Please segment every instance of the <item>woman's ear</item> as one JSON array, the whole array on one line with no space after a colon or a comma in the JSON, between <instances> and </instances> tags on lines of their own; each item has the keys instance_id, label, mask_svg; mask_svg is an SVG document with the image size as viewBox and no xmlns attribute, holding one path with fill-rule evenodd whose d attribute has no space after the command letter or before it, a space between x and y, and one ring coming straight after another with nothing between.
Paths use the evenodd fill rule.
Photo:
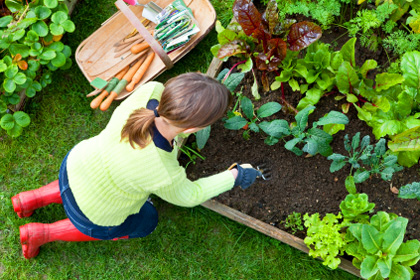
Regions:
<instances>
[{"instance_id":1,"label":"woman's ear","mask_svg":"<svg viewBox=\"0 0 420 280\"><path fill-rule=\"evenodd\" d=\"M188 134L196 132L202 129L203 128L194 127L196 128L188 128L182 131L182 133L184 133Z\"/></svg>"}]
</instances>

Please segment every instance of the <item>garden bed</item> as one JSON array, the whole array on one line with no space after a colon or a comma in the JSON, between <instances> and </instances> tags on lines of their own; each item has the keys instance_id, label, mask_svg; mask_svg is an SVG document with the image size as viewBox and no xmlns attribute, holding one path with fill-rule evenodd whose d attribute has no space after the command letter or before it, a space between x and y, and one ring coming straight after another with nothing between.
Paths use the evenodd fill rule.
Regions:
<instances>
[{"instance_id":1,"label":"garden bed","mask_svg":"<svg viewBox=\"0 0 420 280\"><path fill-rule=\"evenodd\" d=\"M264 143L264 139L260 134L252 133L250 140L244 140L242 136L243 130L235 131L225 129L221 120L212 126L210 138L202 152L205 160L198 160L196 164L190 164L187 169L187 173L190 179L195 180L201 177L208 176L224 170L233 162L257 164L264 163L268 164L272 170L272 179L268 181L259 180L251 187L245 191L239 188L235 188L215 198L216 204L203 204L211 209L218 203L245 214L266 224L267 229L272 226L287 232L284 222L288 215L294 212L311 214L318 213L323 216L327 213L336 213L340 211L339 205L348 193L345 187L344 181L350 171L349 165L334 174L330 172L331 161L320 155L310 157L298 156L283 147L282 141L275 145L269 146ZM419 239L420 209L420 202L416 200L407 200L398 198L396 194L391 191L392 186L398 188L406 184L419 181L418 164L394 174L391 181L387 182L378 177L372 177L356 186L359 193L366 193L369 197L369 201L375 203L374 212L381 211L392 212L409 220L406 233L406 239ZM377 142L370 127L358 118L356 109L352 106L347 114L349 121L345 129L334 135L331 145L334 153L347 154L343 143L344 137L347 133L350 138L358 132L363 136L370 135L372 144ZM242 93L253 101L256 108L270 101L280 102L281 91L273 91L266 94L261 94L261 100L255 102L250 91L253 81L252 75L247 75L237 89L242 88ZM322 98L316 106L316 110L309 117L309 125L313 122L332 110L340 111L342 101L335 101L334 94ZM378 60L382 57L381 53L373 53L359 48L356 52L356 58L362 62L369 58ZM294 92L286 86L285 88L287 101L296 107L301 97L300 93ZM280 111L275 118L285 119L289 122L294 120L293 116ZM329 42L330 38L338 38L339 34L332 33L327 36L323 35L320 41ZM412 267L416 274L414 279L419 279L420 265L418 264ZM294 235L302 240L307 234L303 231L298 231ZM222 68L230 68L233 62L226 62ZM185 164L188 159L181 156L180 161ZM188 142L193 142L195 137L190 137ZM378 61L378 65L384 65L384 61ZM340 41L345 42L348 38L343 37Z\"/></svg>"}]
</instances>

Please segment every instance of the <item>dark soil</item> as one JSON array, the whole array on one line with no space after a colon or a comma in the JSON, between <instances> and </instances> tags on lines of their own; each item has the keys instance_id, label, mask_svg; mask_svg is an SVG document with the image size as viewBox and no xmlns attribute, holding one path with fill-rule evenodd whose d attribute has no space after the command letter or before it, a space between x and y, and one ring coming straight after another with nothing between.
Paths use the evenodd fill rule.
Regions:
<instances>
[{"instance_id":1,"label":"dark soil","mask_svg":"<svg viewBox=\"0 0 420 280\"><path fill-rule=\"evenodd\" d=\"M235 188L216 197L217 201L285 231L292 232L284 226L285 218L294 212L312 214L318 212L322 216L328 213L336 213L340 210L338 206L348 193L345 188L344 181L349 174L350 166L332 174L329 170L331 162L321 155L310 157L303 156L299 157L284 148L282 142L272 146L264 145L264 136L252 132L250 140L243 140L242 131L234 131L225 129L221 120L212 126L211 136L202 153L206 160L189 165L187 171L189 178L193 180L214 174L227 169L233 162L257 164L265 163L271 166L273 176L270 181L259 180L247 190ZM406 235L406 239L420 239L420 201L400 199L397 195L390 191L391 186L398 187L420 180L418 165L416 165L395 174L390 182L385 181L378 177L373 177L362 183L357 185L358 192L368 194L370 202L376 203L375 211L383 211L392 212L409 219ZM356 109L352 106L347 115L350 121L346 128L333 136L334 140L331 144L334 152L347 155L343 143L344 136L348 134L350 138L358 132L363 136L371 135L371 143L376 142L371 129L366 123L358 119ZM322 98L316 106L316 110L310 116L310 122L317 120L331 110L340 111L341 102L334 100L335 94ZM367 59L374 59L378 61L378 66L387 63L386 55L380 51L374 53L363 49L358 49L356 55L359 67ZM257 108L268 101L280 101L281 91L274 91L262 96L261 100L254 103ZM301 95L285 86L287 101L294 106L300 101ZM337 29L335 31L325 32L321 40L329 43L336 39L341 30ZM253 82L252 76L247 76L243 82L243 93L253 100L249 90ZM280 112L275 117L290 121L294 120L293 116ZM338 50L348 39L345 35L337 41ZM420 264L412 268L417 272L415 279L420 279ZM301 231L294 234L301 238L305 238L305 232ZM182 155L180 161L184 164L189 160ZM195 137L190 137L189 142L193 142ZM230 66L229 61L223 68Z\"/></svg>"}]
</instances>

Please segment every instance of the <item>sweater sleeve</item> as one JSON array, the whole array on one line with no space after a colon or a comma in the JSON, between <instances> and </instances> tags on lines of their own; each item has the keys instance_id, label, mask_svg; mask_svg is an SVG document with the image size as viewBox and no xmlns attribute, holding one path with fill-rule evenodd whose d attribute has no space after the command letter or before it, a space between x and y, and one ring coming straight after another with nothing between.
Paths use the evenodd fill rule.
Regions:
<instances>
[{"instance_id":1,"label":"sweater sleeve","mask_svg":"<svg viewBox=\"0 0 420 280\"><path fill-rule=\"evenodd\" d=\"M207 200L233 188L234 182L234 178L229 170L227 170L218 174L200 179L195 181L190 181L186 176L184 167L179 167L175 175L171 176L173 180L171 185L152 192L167 202L180 206L187 207L193 207L199 205Z\"/></svg>"}]
</instances>

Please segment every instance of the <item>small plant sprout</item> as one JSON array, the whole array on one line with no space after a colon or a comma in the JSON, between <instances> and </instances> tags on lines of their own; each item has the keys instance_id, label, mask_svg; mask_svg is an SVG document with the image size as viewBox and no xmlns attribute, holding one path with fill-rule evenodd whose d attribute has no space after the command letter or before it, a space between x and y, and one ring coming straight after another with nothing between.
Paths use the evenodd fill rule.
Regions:
<instances>
[{"instance_id":1,"label":"small plant sprout","mask_svg":"<svg viewBox=\"0 0 420 280\"><path fill-rule=\"evenodd\" d=\"M285 227L286 228L291 230L292 234L294 234L298 231L300 231L304 230L303 224L302 221L301 213L295 212L293 210L293 213L288 215L284 222L282 220L282 223L284 223Z\"/></svg>"},{"instance_id":2,"label":"small plant sprout","mask_svg":"<svg viewBox=\"0 0 420 280\"><path fill-rule=\"evenodd\" d=\"M403 167L397 164L398 157L386 151L386 140L382 138L378 141L376 145L370 145L370 138L367 134L360 142L360 131L353 136L351 144L348 135L345 136L344 143L345 150L349 153L349 156L345 156L340 154L334 153L327 158L332 161L330 168L330 172L335 172L343 168L348 163L351 167L349 176L346 178L345 185L349 193L354 194L357 192L355 185L355 183L360 183L366 181L372 174L380 174L382 179L386 181L391 180L394 173L403 169ZM354 174L352 170L356 170Z\"/></svg>"}]
</instances>

